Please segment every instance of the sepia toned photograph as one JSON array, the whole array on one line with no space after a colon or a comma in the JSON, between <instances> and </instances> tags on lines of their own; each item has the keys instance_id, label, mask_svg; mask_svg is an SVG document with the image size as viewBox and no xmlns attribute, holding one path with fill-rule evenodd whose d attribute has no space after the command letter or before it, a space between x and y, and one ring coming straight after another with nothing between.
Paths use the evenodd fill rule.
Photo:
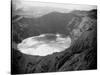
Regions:
<instances>
[{"instance_id":1,"label":"sepia toned photograph","mask_svg":"<svg viewBox=\"0 0 100 75\"><path fill-rule=\"evenodd\" d=\"M11 74L17 75L20 74L30 74L43 73L62 72L66 72L90 70L97 70L97 5L74 4L60 3L44 2L25 0L11 0Z\"/></svg>"}]
</instances>

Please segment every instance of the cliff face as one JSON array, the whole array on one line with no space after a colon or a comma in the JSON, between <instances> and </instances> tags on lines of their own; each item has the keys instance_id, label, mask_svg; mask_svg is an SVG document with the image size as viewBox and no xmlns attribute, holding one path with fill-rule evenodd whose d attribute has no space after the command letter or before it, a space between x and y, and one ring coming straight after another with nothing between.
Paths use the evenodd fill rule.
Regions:
<instances>
[{"instance_id":1,"label":"cliff face","mask_svg":"<svg viewBox=\"0 0 100 75\"><path fill-rule=\"evenodd\" d=\"M69 35L71 37L72 41L71 47L61 52L52 54L53 55L48 55L44 57L28 55L20 53L15 47L12 47L12 73L15 74L33 73L50 72L55 72L68 71L85 70L97 69L97 26L96 11L90 11L86 13L84 14L86 15L78 15L76 12L74 15L74 12L70 14L69 18L68 15L66 17L64 13L63 16L59 13L60 14L54 14L56 13L49 14L42 17L37 20L35 20L34 19L34 26L32 27L33 24L32 21L28 19L28 20L24 21L22 21L22 19L12 24L15 29L13 35L15 32L17 37L18 35L17 41L19 41L27 37L35 35L31 32L33 32L37 31L40 35L40 33L44 33L46 30L47 34L49 31L50 33L53 31L54 33L58 31L63 34ZM27 27L22 27L22 31L21 31L21 27L19 25L19 23L22 23L27 21L29 20L30 21L28 25L25 26ZM29 31L35 27L39 28L40 24L41 25L43 29L42 29L37 30ZM56 30L50 30L50 31L47 29L48 27L52 29L54 28L58 28ZM21 36L20 30L23 35L23 32L25 33L24 37L22 34ZM54 15L55 19L50 16ZM13 40L13 42L17 43L16 40ZM16 23L19 27L20 28L14 26L16 26ZM63 27L56 27L59 26L60 26L61 24ZM30 31L32 34L29 35ZM38 23L38 24L36 27L35 25ZM27 33L26 33L23 31L27 31ZM32 23L32 26L31 24L30 23ZM48 25L47 27L45 26ZM23 20L25 20L24 18ZM28 22L26 23L28 24ZM59 29L60 28L62 29ZM45 31L42 31L43 30Z\"/></svg>"}]
</instances>

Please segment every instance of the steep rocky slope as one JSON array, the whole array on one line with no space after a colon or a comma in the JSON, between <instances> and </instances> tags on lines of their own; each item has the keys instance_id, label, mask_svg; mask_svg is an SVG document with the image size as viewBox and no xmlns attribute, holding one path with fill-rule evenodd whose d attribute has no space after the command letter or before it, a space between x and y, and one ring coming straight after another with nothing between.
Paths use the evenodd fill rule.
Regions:
<instances>
[{"instance_id":1,"label":"steep rocky slope","mask_svg":"<svg viewBox=\"0 0 100 75\"><path fill-rule=\"evenodd\" d=\"M62 33L70 36L72 40L72 44L70 48L69 48L64 51L57 53L51 54L53 55L48 55L44 57L28 55L22 53L17 50L16 45L12 46L12 64L11 64L12 69L12 73L15 74L33 73L50 72L54 72L69 71L84 70L97 69L97 23L96 14L96 10L94 11L90 11L88 12L84 15L78 15L77 13L74 14L70 13L70 15L64 16L67 14L58 13L58 14L53 13L46 15L42 17L37 20L35 18L34 22L32 19L23 19L23 18L12 24L13 26L13 35L14 35L12 39L13 39L14 44L16 44L25 38L30 36L34 36L33 32L34 33L36 30L36 33L41 34L48 30L51 34L52 31ZM19 23L24 24L24 23L23 22L27 22L25 24L29 24L28 25L20 27L19 24ZM39 28L39 26L43 28L44 29L34 30L37 29L35 27ZM17 37L15 40L14 36L18 36ZM59 27L58 26L62 25L63 27L60 27ZM49 31L47 28L51 28ZM26 20L27 21L22 21L22 20ZM55 31L56 26L57 28ZM65 29L63 29L63 28L64 26ZM32 32L31 33L31 34L28 33ZM44 30L45 30L45 31L41 31ZM77 16L75 15L77 14ZM19 22L20 20L21 22ZM37 24L38 22L38 26ZM45 26L47 25L47 27ZM22 31L21 29L22 27ZM34 28L36 29L32 29ZM54 30L51 29L53 29L54 28ZM21 34L22 32L22 36ZM25 36L24 34L25 32ZM34 26L33 25L34 23Z\"/></svg>"}]
</instances>

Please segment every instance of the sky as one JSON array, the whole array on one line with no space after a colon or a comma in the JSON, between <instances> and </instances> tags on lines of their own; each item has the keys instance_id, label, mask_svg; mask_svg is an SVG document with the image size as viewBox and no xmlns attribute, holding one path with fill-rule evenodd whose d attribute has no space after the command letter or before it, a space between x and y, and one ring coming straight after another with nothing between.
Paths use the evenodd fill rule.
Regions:
<instances>
[{"instance_id":1,"label":"sky","mask_svg":"<svg viewBox=\"0 0 100 75\"><path fill-rule=\"evenodd\" d=\"M81 4L83 5L77 4L68 4L58 3L54 3L48 2L50 3L46 2L42 2L29 0L12 0L13 7L14 9L17 13L18 14L29 17L32 17L37 18L49 13L54 11L62 13L69 13L70 11L77 10L86 10L84 11L88 10L87 11L92 9L96 9L97 7L94 5L85 5Z\"/></svg>"},{"instance_id":2,"label":"sky","mask_svg":"<svg viewBox=\"0 0 100 75\"><path fill-rule=\"evenodd\" d=\"M35 7L39 7L37 6L42 7L49 7L60 8L74 10L88 10L95 9L98 8L94 5L87 5L73 4L64 4L60 3L62 4L58 3L53 3L41 2L43 3L39 2L38 2L30 0L12 0L13 4L16 5L16 9L22 8Z\"/></svg>"}]
</instances>

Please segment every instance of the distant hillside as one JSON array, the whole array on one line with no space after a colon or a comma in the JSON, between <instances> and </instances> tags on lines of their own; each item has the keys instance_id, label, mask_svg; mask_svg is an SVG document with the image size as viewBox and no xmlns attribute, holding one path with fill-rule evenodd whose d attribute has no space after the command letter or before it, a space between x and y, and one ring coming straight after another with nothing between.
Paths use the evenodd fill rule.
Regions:
<instances>
[{"instance_id":1,"label":"distant hillside","mask_svg":"<svg viewBox=\"0 0 100 75\"><path fill-rule=\"evenodd\" d=\"M79 19L79 23L81 21L81 17L79 16L74 15L76 14L66 13L53 12L48 14L47 14L39 18L27 18L25 17L17 16L14 18L12 18L16 20L13 20L12 27L13 27L13 31L17 32L20 36L20 37L25 38L30 37L28 36L33 36L38 35L44 33L60 33L68 35L69 33L68 28L70 31L69 27L67 27L70 21L72 21L73 18ZM71 26L70 24L70 28L74 27L73 26L73 25Z\"/></svg>"}]
</instances>

